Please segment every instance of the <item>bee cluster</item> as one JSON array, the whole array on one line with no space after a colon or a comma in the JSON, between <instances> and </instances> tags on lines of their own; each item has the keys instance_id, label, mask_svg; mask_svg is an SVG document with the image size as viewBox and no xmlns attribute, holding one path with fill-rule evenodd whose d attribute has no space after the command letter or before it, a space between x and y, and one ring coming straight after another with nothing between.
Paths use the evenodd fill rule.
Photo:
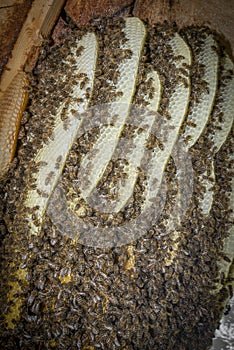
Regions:
<instances>
[{"instance_id":1,"label":"bee cluster","mask_svg":"<svg viewBox=\"0 0 234 350\"><path fill-rule=\"evenodd\" d=\"M228 238L232 217L230 200L232 175L232 133L227 125L225 92L233 78L232 66L225 66L226 54L218 37L207 28L188 27L178 33L188 46L192 57L191 64L185 63L183 54L175 55L172 43L178 30L165 24L152 26L145 24L146 32L139 62L131 103L136 107L135 114L149 106L157 91L151 73L157 71L161 86L160 99L154 126L156 130L165 129L174 130L171 101L178 86L189 92L189 101L177 135L182 137L191 160L193 175L192 196L188 207L175 231L168 230L168 223L180 191L179 177L175 159L170 153L164 171L164 180L167 185L165 204L157 220L140 236L124 245L105 247L86 245L79 241L79 236L69 230L69 211L86 225L109 229L124 225L140 215L145 201L145 190L147 186L147 171L138 166L136 180L131 195L125 206L118 212L102 212L94 208L83 198L79 178L80 165L83 158L93 149L106 125L101 122L77 137L67 155L59 182L57 197L38 187L37 181L38 171L49 164L49 160L35 161L36 153L56 138L56 116L60 109L60 120L65 131L69 130L73 118L80 119L80 113L69 105L89 100L89 109L84 114L86 119L95 117L92 107L100 105L99 114L108 114L107 105L122 98L124 92L116 88L121 75L121 63L132 59L134 53L127 47L124 19L109 19L95 23L88 28L70 28L63 38L60 46L45 45L32 76L29 103L22 121L16 157L12 164L6 182L0 186L3 196L0 209L3 219L1 252L2 256L1 293L3 314L1 320L3 349L79 349L83 350L106 349L138 350L157 349L208 349L225 304L232 293L233 278L229 272L233 258L224 251L224 239ZM122 159L120 150L118 156L109 162L96 186L101 198L105 196L109 201L118 198L117 188L124 185L128 178L129 160ZM98 43L93 85L85 72L77 72L76 58L85 53L85 47L79 44L76 49L76 40L86 35L87 31L95 34ZM56 223L46 211L41 224L38 215L38 206L28 207L25 203L29 190L33 190L44 199L53 198L49 208L58 216ZM158 132L149 135L145 147L152 153L166 150L170 135ZM203 122L194 116L200 102L210 100L213 92L214 98L207 120L202 129L195 121ZM213 42L212 48L217 71L210 73L205 65L210 59L202 56L201 49L209 36ZM131 124L123 126L119 142L130 142L145 130ZM63 162L62 154L55 158L54 168L47 173L44 180L45 186L50 186ZM207 193L207 182L212 195L210 209L201 204ZM74 99L71 95L77 84L83 95ZM37 234L31 234L29 220L39 229ZM213 90L208 78L208 74L213 74L214 86ZM118 116L113 115L109 123L110 128ZM200 130L197 139L193 142L196 127ZM217 132L221 132L220 141L216 141ZM233 102L228 106L234 109ZM68 106L71 114L67 113Z\"/></svg>"}]
</instances>

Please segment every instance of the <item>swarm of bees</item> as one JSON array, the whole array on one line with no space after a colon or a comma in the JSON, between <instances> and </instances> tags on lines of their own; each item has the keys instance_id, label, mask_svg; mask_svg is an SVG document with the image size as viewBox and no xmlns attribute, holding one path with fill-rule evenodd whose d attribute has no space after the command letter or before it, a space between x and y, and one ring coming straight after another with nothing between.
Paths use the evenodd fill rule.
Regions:
<instances>
[{"instance_id":1,"label":"swarm of bees","mask_svg":"<svg viewBox=\"0 0 234 350\"><path fill-rule=\"evenodd\" d=\"M217 35L207 28L189 27L180 31L166 24L151 26L136 18L103 20L87 28L72 28L60 47L46 45L31 78L28 107L24 115L16 156L1 187L3 198L1 205L2 221L2 253L3 259L1 285L3 310L2 323L2 342L6 349L24 348L89 349L202 349L208 349L225 304L232 293L233 277L233 234L230 229L232 217L231 203L232 123L234 108L234 84L233 65ZM181 164L182 153L175 154L180 140L187 164ZM159 211L157 218L150 208L159 199ZM174 226L177 205L182 213ZM162 184L166 184L166 192L162 193ZM189 183L190 193L183 191Z\"/></svg>"}]
</instances>

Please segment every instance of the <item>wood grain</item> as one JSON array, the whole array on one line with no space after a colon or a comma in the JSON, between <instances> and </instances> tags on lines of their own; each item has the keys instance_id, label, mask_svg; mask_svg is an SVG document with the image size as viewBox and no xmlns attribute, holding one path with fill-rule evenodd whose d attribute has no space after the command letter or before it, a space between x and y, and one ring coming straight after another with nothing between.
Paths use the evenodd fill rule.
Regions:
<instances>
[{"instance_id":1,"label":"wood grain","mask_svg":"<svg viewBox=\"0 0 234 350\"><path fill-rule=\"evenodd\" d=\"M28 12L31 6L32 0L1 0L0 3L0 41L1 45L0 54L0 76L3 69L8 59L15 42L19 34L21 28L26 18Z\"/></svg>"},{"instance_id":2,"label":"wood grain","mask_svg":"<svg viewBox=\"0 0 234 350\"><path fill-rule=\"evenodd\" d=\"M33 68L33 64L37 59L38 48L40 48L44 38L48 35L54 24L60 12L64 2L63 0L35 0L33 3L17 39L8 61L1 77L0 90L0 97L10 84L14 76L21 70L25 69L26 62L28 64L28 72Z\"/></svg>"}]
</instances>

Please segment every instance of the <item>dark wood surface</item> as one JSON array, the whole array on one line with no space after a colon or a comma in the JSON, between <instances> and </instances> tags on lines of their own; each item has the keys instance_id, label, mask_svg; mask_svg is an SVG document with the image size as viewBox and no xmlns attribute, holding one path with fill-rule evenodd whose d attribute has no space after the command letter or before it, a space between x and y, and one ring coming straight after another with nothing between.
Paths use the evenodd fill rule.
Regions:
<instances>
[{"instance_id":1,"label":"dark wood surface","mask_svg":"<svg viewBox=\"0 0 234 350\"><path fill-rule=\"evenodd\" d=\"M228 50L234 52L234 0L211 0L207 1L203 0L137 0L133 1L129 0L88 0L84 2L83 0L68 0L65 9L71 18L79 25L88 24L89 20L96 17L102 17L116 15L122 15L122 16L130 14L138 17L142 19L149 19L150 23L162 22L166 20L170 23L176 22L179 27L195 24L202 25L206 25L222 34L227 41L230 42L232 48Z\"/></svg>"},{"instance_id":2,"label":"dark wood surface","mask_svg":"<svg viewBox=\"0 0 234 350\"><path fill-rule=\"evenodd\" d=\"M162 22L166 20L170 23L176 22L179 27L193 24L206 25L222 34L227 47L229 48L229 53L234 54L234 0L210 0L208 1L202 0L140 0L66 0L65 12L79 25L87 25L91 19L112 16L124 16L133 15L143 19L149 19L150 23ZM0 5L0 40L1 44L0 53L0 76L7 61L32 2L32 0L1 0ZM56 29L57 31L61 30L61 19L59 25Z\"/></svg>"},{"instance_id":3,"label":"dark wood surface","mask_svg":"<svg viewBox=\"0 0 234 350\"><path fill-rule=\"evenodd\" d=\"M0 75L8 59L15 42L17 38L21 28L27 15L27 13L31 6L32 0L23 0L19 1L11 0L0 0L0 41L1 45L0 50Z\"/></svg>"}]
</instances>

